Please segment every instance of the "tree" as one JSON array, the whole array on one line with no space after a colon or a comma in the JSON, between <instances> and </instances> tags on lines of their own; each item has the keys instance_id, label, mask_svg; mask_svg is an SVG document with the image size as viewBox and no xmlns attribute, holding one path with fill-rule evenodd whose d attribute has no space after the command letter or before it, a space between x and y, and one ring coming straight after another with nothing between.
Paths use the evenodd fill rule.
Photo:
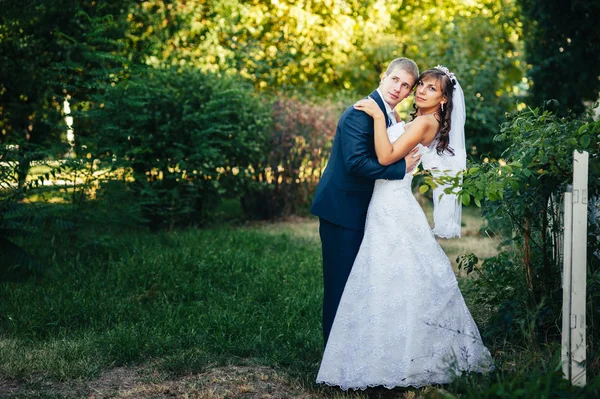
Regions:
<instances>
[{"instance_id":1,"label":"tree","mask_svg":"<svg viewBox=\"0 0 600 399\"><path fill-rule=\"evenodd\" d=\"M600 2L596 1L575 0L567 1L552 0L548 1L520 0L523 15L527 21L524 27L524 37L527 61L530 66L528 74L530 81L529 100L533 106L541 105L545 100L556 99L561 105L561 112L566 113L569 109L580 114L585 108L584 102L598 99L600 88L600 29L598 29L598 15L600 15Z\"/></svg>"},{"instance_id":2,"label":"tree","mask_svg":"<svg viewBox=\"0 0 600 399\"><path fill-rule=\"evenodd\" d=\"M486 0L482 2L441 2L434 0L395 1L369 0L353 0L338 2L322 0L302 1L282 0L267 2L240 0L201 0L178 3L165 0L149 0L133 8L130 19L132 26L131 42L136 50L145 52L146 62L155 65L193 66L203 71L240 75L253 81L257 90L275 93L299 93L313 97L339 96L354 99L373 91L390 60L402 56L413 58L424 69L443 62L458 74L467 94L469 142L479 154L495 150L493 139L506 112L514 109L522 78L519 10L513 0Z\"/></svg>"},{"instance_id":3,"label":"tree","mask_svg":"<svg viewBox=\"0 0 600 399\"><path fill-rule=\"evenodd\" d=\"M514 110L519 98L519 85L523 75L521 64L521 44L519 40L521 33L519 10L513 1L488 0L477 2L441 2L434 0L417 0L403 3L392 14L392 20L397 21L402 27L402 35L397 41L403 44L402 53L418 61L422 69L433 67L438 64L444 64L456 74L464 91L467 110L466 132L467 144L473 156L490 153L500 154L499 144L494 142L493 138L499 131L498 126L504 121L505 113Z\"/></svg>"},{"instance_id":4,"label":"tree","mask_svg":"<svg viewBox=\"0 0 600 399\"><path fill-rule=\"evenodd\" d=\"M49 152L50 148L61 142L65 129L62 112L62 103L67 95L78 96L80 101L97 89L99 80L109 79L109 68L114 66L116 39L124 35L123 30L127 25L119 25L113 15L123 15L129 0L75 2L68 0L60 0L49 2L38 0L27 0L25 4L16 2L3 2L0 20L0 108L0 145L11 145L18 149L18 171L20 185L24 182L31 160L56 155Z\"/></svg>"}]
</instances>

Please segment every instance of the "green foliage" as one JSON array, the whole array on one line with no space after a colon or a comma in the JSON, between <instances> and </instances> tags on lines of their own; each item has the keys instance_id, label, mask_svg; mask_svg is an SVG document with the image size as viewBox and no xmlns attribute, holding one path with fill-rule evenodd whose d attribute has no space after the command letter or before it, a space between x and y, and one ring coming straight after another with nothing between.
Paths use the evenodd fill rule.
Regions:
<instances>
[{"instance_id":1,"label":"green foliage","mask_svg":"<svg viewBox=\"0 0 600 399\"><path fill-rule=\"evenodd\" d=\"M596 60L600 59L600 33L597 17L600 13L600 2L591 0L571 1L567 2L558 0L540 2L532 0L520 0L519 3L526 21L524 25L524 37L527 63L531 66L528 73L532 86L528 92L529 100L532 106L541 106L545 100L555 99L560 102L562 115L571 112L582 113L586 108L585 101L597 101L600 90L600 66Z\"/></svg>"},{"instance_id":2,"label":"green foliage","mask_svg":"<svg viewBox=\"0 0 600 399\"><path fill-rule=\"evenodd\" d=\"M39 206L32 209L21 202L24 197L36 187L43 183L43 177L25 182L20 182L18 170L19 169L18 152L11 149L4 149L0 154L0 251L2 255L0 259L0 280L9 279L22 279L34 274L42 272L46 265L31 254L24 242L37 235L48 225L59 230L62 222L48 218L44 208ZM45 176L53 175L62 168L59 167L48 172Z\"/></svg>"},{"instance_id":3,"label":"green foliage","mask_svg":"<svg viewBox=\"0 0 600 399\"><path fill-rule=\"evenodd\" d=\"M131 188L151 226L172 228L179 224L201 223L221 197L238 195L251 175L247 168L262 157L270 118L268 107L253 92L252 87L237 79L225 78L192 70L178 71L174 69L159 70L147 68L138 71L127 80L111 87L95 98L94 108L82 115L87 126L94 126L93 134L81 139L91 159L99 159L101 168L124 168L132 181Z\"/></svg>"},{"instance_id":4,"label":"green foliage","mask_svg":"<svg viewBox=\"0 0 600 399\"><path fill-rule=\"evenodd\" d=\"M308 208L329 154L335 130L339 108L330 103L312 104L293 99L277 99L272 105L272 114L273 122L269 129L270 135L262 151L262 157L252 164L252 179L241 199L246 214L252 218L267 219L304 213Z\"/></svg>"},{"instance_id":5,"label":"green foliage","mask_svg":"<svg viewBox=\"0 0 600 399\"><path fill-rule=\"evenodd\" d=\"M120 14L125 1L72 2L63 0L48 2L31 0L25 3L3 2L0 21L0 145L2 168L0 179L0 245L2 252L2 277L23 276L43 270L43 265L28 251L28 240L50 227L62 232L60 219L49 218L44 207L37 207L35 211L27 210L21 202L29 195L37 195L57 187L43 187L44 183L57 178L73 169L81 171L81 160L70 160L70 165L52 161L72 154L72 149L65 139L66 128L63 111L63 99L75 99L77 108L85 108L90 97L123 64L123 58L116 53L122 48L116 41L122 31L112 13ZM80 202L83 195L75 172L71 188L73 202ZM38 177L30 172L33 162L47 171Z\"/></svg>"},{"instance_id":6,"label":"green foliage","mask_svg":"<svg viewBox=\"0 0 600 399\"><path fill-rule=\"evenodd\" d=\"M529 325L527 342L531 345L558 339L562 299L561 280L562 195L572 181L573 171L573 151L589 151L588 197L594 199L600 195L600 146L600 123L587 115L580 117L559 117L551 112L538 109L529 109L514 115L503 125L497 139L507 145L503 160L471 166L463 176L464 181L461 193L464 204L474 203L483 207L485 216L505 226L508 238L504 244L512 244L517 253L485 261L481 270L476 269L483 276L472 286L479 291L481 302L490 302L490 314L495 314L490 331L504 331L511 335L520 322L522 327ZM596 210L591 199L589 203L590 215L588 233L588 278L591 287L596 287L600 268L600 255L599 218L591 216ZM593 350L593 358L597 358L598 333L600 325L594 315L597 311L598 291L591 288L588 290L590 309L589 341ZM467 258L463 265L470 266Z\"/></svg>"},{"instance_id":7,"label":"green foliage","mask_svg":"<svg viewBox=\"0 0 600 399\"><path fill-rule=\"evenodd\" d=\"M407 56L417 61L422 70L443 64L455 73L464 91L467 114L465 129L468 149L475 158L490 152L497 155L502 151L501 145L493 142L493 138L498 132L498 127L505 117L505 113L512 111L522 95L521 83L522 75L522 54L520 14L515 2L490 0L475 2L440 2L433 0L420 0L413 2L402 2L400 8L392 6L391 21L398 21L397 26L392 23L387 37L393 49L400 49L394 54ZM382 58L379 71L387 62Z\"/></svg>"},{"instance_id":8,"label":"green foliage","mask_svg":"<svg viewBox=\"0 0 600 399\"><path fill-rule=\"evenodd\" d=\"M600 123L593 120L590 116L561 118L551 112L538 109L529 109L511 116L508 122L504 123L496 140L507 144L507 148L503 155L504 160L487 162L472 166L465 173L462 194L464 203L473 201L479 206L483 203L489 206L484 209L491 216L500 213L513 223L513 227L522 233L527 229L542 230L540 223L544 223L544 219L537 216L551 212L547 217L554 217L548 203L555 209L560 201L560 196L572 179L573 151L588 151L590 155L589 172L589 189L590 197L596 196L600 190L600 168L596 162L600 149L597 132L600 132ZM536 225L528 227L524 225L526 218ZM556 222L546 220L547 226L556 226Z\"/></svg>"},{"instance_id":9,"label":"green foliage","mask_svg":"<svg viewBox=\"0 0 600 399\"><path fill-rule=\"evenodd\" d=\"M557 233L560 226L558 214L562 194L572 179L573 151L587 150L590 154L589 169L589 198L597 196L600 191L600 168L597 161L600 151L600 143L597 136L600 131L600 123L594 121L590 116L562 118L548 111L530 109L513 115L509 121L502 125L501 134L497 136L497 140L509 144L503 155L506 161L485 163L470 168L464 176L463 197L469 197L479 204L485 201L487 206L485 210L491 216L497 215L510 221L515 230L521 236L514 239L525 240L529 236L542 237L532 245L546 254L540 257L547 266L556 261L555 256L548 258L551 242L545 232L552 229L552 234Z\"/></svg>"},{"instance_id":10,"label":"green foliage","mask_svg":"<svg viewBox=\"0 0 600 399\"><path fill-rule=\"evenodd\" d=\"M501 346L507 341L514 345L524 345L531 349L537 347L531 340L532 336L529 322L534 312L529 312L526 279L522 268L518 262L513 261L508 253L502 253L496 256L484 260L481 266L476 265L477 257L473 254L463 256L459 265L459 269L474 275L469 279L462 280L461 290L468 299L475 317L479 320L480 331L485 342L490 342L492 347Z\"/></svg>"},{"instance_id":11,"label":"green foliage","mask_svg":"<svg viewBox=\"0 0 600 399\"><path fill-rule=\"evenodd\" d=\"M32 236L39 227L41 218L27 214L23 214L23 208L12 202L3 202L0 206L0 250L3 256L0 260L0 280L5 280L20 279L33 273L37 273L43 271L43 265L24 248L18 243L18 239L22 237L28 238Z\"/></svg>"},{"instance_id":12,"label":"green foliage","mask_svg":"<svg viewBox=\"0 0 600 399\"><path fill-rule=\"evenodd\" d=\"M478 399L482 398L507 399L520 398L524 399L535 398L586 398L597 397L600 392L600 379L589 379L588 384L584 387L573 386L562 374L562 367L558 358L555 355L552 359L545 361L534 359L523 358L518 372L508 372L500 370L485 376L471 375L464 376L453 383L452 391L462 393L459 397Z\"/></svg>"},{"instance_id":13,"label":"green foliage","mask_svg":"<svg viewBox=\"0 0 600 399\"><path fill-rule=\"evenodd\" d=\"M164 0L152 0L132 9L130 37L138 53L153 65L193 66L202 70L242 76L254 82L255 88L260 91L283 92L297 91L316 98L328 98L342 92L350 93L354 98L366 95L376 87L384 70L392 59L402 56L411 57L424 69L443 63L457 74L466 93L468 141L476 155L499 150L492 140L505 113L514 109L522 79L521 23L518 7L513 1L488 0L481 2L442 2L431 0L407 2L356 1L332 2L323 0L260 2L210 0L203 2L187 2L176 7Z\"/></svg>"},{"instance_id":14,"label":"green foliage","mask_svg":"<svg viewBox=\"0 0 600 399\"><path fill-rule=\"evenodd\" d=\"M69 149L60 143L64 138L66 128L62 118L62 101L74 94L78 101L84 101L88 95L96 89L99 81L106 81L111 71L121 60L116 52L123 48L118 46L115 39L122 35L122 26L117 23L127 0L117 1L75 2L67 0L59 0L50 2L30 0L24 4L13 2L4 2L0 19L0 107L0 145L18 145L20 185L24 182L31 160L44 160L47 156L59 157Z\"/></svg>"}]
</instances>

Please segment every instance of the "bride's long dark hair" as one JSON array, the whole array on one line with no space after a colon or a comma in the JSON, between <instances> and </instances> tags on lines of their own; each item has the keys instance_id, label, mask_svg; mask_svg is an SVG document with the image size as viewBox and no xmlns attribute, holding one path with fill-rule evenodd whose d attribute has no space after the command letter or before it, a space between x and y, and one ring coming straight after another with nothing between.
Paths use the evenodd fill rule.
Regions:
<instances>
[{"instance_id":1,"label":"bride's long dark hair","mask_svg":"<svg viewBox=\"0 0 600 399\"><path fill-rule=\"evenodd\" d=\"M417 81L420 81L428 79L436 79L440 84L442 90L442 94L447 98L447 102L445 103L441 112L440 129L437 136L436 152L440 155L445 151L453 155L455 153L449 145L449 134L451 126L451 116L453 108L452 96L453 96L455 81L450 79L450 77L442 70L436 68L432 68L422 72ZM414 112L410 114L414 120L417 116L417 110L416 103L413 103Z\"/></svg>"}]
</instances>

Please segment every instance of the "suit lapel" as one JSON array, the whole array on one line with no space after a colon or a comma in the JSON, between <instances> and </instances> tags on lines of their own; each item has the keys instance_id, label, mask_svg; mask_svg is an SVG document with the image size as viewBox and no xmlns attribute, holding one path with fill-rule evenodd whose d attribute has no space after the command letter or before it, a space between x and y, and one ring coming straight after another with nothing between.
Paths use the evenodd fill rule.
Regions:
<instances>
[{"instance_id":1,"label":"suit lapel","mask_svg":"<svg viewBox=\"0 0 600 399\"><path fill-rule=\"evenodd\" d=\"M370 97L375 100L375 101L383 112L385 119L386 126L388 126L389 128L390 122L383 100L377 91L378 90L376 90L371 93L369 97Z\"/></svg>"}]
</instances>

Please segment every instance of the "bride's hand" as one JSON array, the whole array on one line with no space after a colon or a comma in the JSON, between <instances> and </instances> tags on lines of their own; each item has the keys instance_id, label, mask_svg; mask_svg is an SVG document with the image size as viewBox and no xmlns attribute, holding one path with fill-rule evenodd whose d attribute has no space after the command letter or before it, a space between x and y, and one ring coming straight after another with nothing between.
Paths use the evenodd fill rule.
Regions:
<instances>
[{"instance_id":1,"label":"bride's hand","mask_svg":"<svg viewBox=\"0 0 600 399\"><path fill-rule=\"evenodd\" d=\"M357 110L363 111L375 119L384 119L384 114L374 100L370 98L366 99L360 100L354 104L354 108Z\"/></svg>"}]
</instances>

